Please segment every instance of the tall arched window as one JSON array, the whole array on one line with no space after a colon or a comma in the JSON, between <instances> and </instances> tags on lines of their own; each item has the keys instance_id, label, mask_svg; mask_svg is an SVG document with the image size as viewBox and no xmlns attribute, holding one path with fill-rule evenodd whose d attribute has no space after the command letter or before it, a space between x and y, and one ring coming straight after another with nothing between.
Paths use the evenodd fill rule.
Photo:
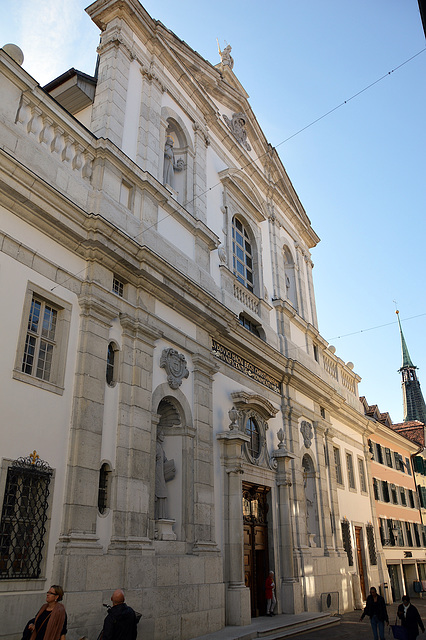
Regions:
<instances>
[{"instance_id":1,"label":"tall arched window","mask_svg":"<svg viewBox=\"0 0 426 640\"><path fill-rule=\"evenodd\" d=\"M232 241L233 263L233 270L236 277L249 291L253 292L254 283L253 276L253 256L252 249L248 233L241 221L235 216L232 222Z\"/></svg>"}]
</instances>

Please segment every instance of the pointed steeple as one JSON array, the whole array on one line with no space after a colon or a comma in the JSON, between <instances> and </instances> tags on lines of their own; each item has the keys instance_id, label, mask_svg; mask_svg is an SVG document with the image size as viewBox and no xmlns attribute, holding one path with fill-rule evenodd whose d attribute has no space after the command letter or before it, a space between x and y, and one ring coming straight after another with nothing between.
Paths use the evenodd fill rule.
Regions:
<instances>
[{"instance_id":1,"label":"pointed steeple","mask_svg":"<svg viewBox=\"0 0 426 640\"><path fill-rule=\"evenodd\" d=\"M408 422L416 419L426 425L426 405L421 391L420 384L417 378L416 371L417 367L412 363L403 333L399 316L399 310L396 311L401 338L402 356L402 367L398 370L402 375L402 384L404 408L404 422Z\"/></svg>"}]
</instances>

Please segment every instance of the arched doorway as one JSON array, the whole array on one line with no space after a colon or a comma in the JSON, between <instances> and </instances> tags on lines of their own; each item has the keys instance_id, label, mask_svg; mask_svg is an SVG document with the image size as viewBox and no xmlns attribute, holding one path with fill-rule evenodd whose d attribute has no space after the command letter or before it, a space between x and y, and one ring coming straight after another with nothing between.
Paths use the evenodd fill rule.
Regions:
<instances>
[{"instance_id":1,"label":"arched doorway","mask_svg":"<svg viewBox=\"0 0 426 640\"><path fill-rule=\"evenodd\" d=\"M255 617L266 614L265 583L269 570L268 543L268 525L267 521L268 507L267 497L269 492L269 487L259 486L243 482L243 510L244 532L244 559L245 585L250 588L251 600L251 616Z\"/></svg>"}]
</instances>

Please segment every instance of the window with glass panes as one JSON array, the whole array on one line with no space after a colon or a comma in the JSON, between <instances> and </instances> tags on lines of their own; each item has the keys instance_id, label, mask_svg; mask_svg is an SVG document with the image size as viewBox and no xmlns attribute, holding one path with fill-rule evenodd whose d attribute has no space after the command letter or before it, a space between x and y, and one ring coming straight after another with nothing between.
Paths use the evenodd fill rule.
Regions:
<instances>
[{"instance_id":1,"label":"window with glass panes","mask_svg":"<svg viewBox=\"0 0 426 640\"><path fill-rule=\"evenodd\" d=\"M43 300L33 296L30 309L22 365L22 372L36 377L42 380L49 381L50 379L53 355L56 344L55 340L58 310Z\"/></svg>"},{"instance_id":2,"label":"window with glass panes","mask_svg":"<svg viewBox=\"0 0 426 640\"><path fill-rule=\"evenodd\" d=\"M341 467L340 450L336 447L334 447L333 450L335 466L336 478L337 483L342 485L343 483L342 469Z\"/></svg>"},{"instance_id":3,"label":"window with glass panes","mask_svg":"<svg viewBox=\"0 0 426 640\"><path fill-rule=\"evenodd\" d=\"M347 470L349 487L353 489L356 489L355 480L352 454L348 453L346 453Z\"/></svg>"},{"instance_id":4,"label":"window with glass panes","mask_svg":"<svg viewBox=\"0 0 426 640\"><path fill-rule=\"evenodd\" d=\"M246 426L246 433L250 436L250 440L247 444L248 449L251 456L255 459L259 457L260 451L260 437L259 428L254 418L250 417L247 421Z\"/></svg>"},{"instance_id":5,"label":"window with glass panes","mask_svg":"<svg viewBox=\"0 0 426 640\"><path fill-rule=\"evenodd\" d=\"M248 233L240 220L234 216L232 224L232 240L233 262L233 271L239 282L245 286L249 291L253 292L254 288L253 269L253 258L252 249Z\"/></svg>"},{"instance_id":6,"label":"window with glass panes","mask_svg":"<svg viewBox=\"0 0 426 640\"><path fill-rule=\"evenodd\" d=\"M360 487L361 491L365 493L367 492L367 485L365 471L364 462L362 458L358 458L358 465L359 473Z\"/></svg>"}]
</instances>

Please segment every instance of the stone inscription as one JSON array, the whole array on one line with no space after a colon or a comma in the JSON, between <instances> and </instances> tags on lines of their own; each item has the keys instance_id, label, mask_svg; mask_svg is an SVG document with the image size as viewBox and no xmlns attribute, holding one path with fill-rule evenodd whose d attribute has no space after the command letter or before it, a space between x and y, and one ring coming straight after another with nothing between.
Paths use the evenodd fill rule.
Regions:
<instances>
[{"instance_id":1,"label":"stone inscription","mask_svg":"<svg viewBox=\"0 0 426 640\"><path fill-rule=\"evenodd\" d=\"M275 392L280 394L280 382L261 369L216 341L217 340L212 339L212 353L224 362L263 385Z\"/></svg>"}]
</instances>

